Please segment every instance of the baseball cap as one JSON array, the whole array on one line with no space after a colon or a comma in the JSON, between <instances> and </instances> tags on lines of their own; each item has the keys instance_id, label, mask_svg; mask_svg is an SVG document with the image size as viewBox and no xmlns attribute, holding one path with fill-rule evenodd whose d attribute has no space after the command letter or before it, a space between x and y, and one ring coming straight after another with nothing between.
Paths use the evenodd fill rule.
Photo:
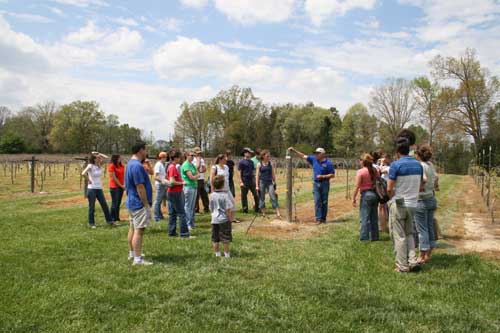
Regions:
<instances>
[{"instance_id":1,"label":"baseball cap","mask_svg":"<svg viewBox=\"0 0 500 333\"><path fill-rule=\"evenodd\" d=\"M243 155L248 152L249 153L253 154L254 152L251 148L245 147L244 149L243 147L242 154Z\"/></svg>"},{"instance_id":2,"label":"baseball cap","mask_svg":"<svg viewBox=\"0 0 500 333\"><path fill-rule=\"evenodd\" d=\"M317 148L315 151L315 153L319 153L326 154L326 153L325 149L321 148Z\"/></svg>"}]
</instances>

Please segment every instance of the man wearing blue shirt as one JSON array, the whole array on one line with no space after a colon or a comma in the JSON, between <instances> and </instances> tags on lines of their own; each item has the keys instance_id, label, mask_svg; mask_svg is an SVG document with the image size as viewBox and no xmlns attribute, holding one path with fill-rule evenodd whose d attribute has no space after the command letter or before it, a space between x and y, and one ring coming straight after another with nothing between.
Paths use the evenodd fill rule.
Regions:
<instances>
[{"instance_id":1,"label":"man wearing blue shirt","mask_svg":"<svg viewBox=\"0 0 500 333\"><path fill-rule=\"evenodd\" d=\"M248 200L247 198L249 190L251 192L254 199L254 212L257 213L259 212L258 204L260 199L256 190L255 175L255 168L254 163L251 159L253 152L250 148L243 148L242 154L244 158L239 162L238 166L238 170L240 174L240 181L241 197L242 209L244 213L248 213Z\"/></svg>"},{"instance_id":2,"label":"man wearing blue shirt","mask_svg":"<svg viewBox=\"0 0 500 333\"><path fill-rule=\"evenodd\" d=\"M389 174L389 180L387 186L388 192L392 199L389 203L390 214L389 215L389 224L391 237L393 241L396 258L396 271L401 273L413 271L418 271L422 268L417 264L417 259L415 251L414 226L414 218L418 200L418 196L423 183L423 166L414 158L409 156L411 141L406 137L398 137L396 141L397 154L399 159L391 164Z\"/></svg>"},{"instance_id":3,"label":"man wearing blue shirt","mask_svg":"<svg viewBox=\"0 0 500 333\"><path fill-rule=\"evenodd\" d=\"M144 260L142 256L142 240L145 228L150 225L151 217L152 193L152 187L149 176L142 163L146 159L147 153L146 142L138 141L132 148L133 155L126 167L125 180L127 195L127 200L126 205L129 211L130 219L130 224L128 236L129 248L129 260L133 260L133 265L152 265L152 262Z\"/></svg>"},{"instance_id":4,"label":"man wearing blue shirt","mask_svg":"<svg viewBox=\"0 0 500 333\"><path fill-rule=\"evenodd\" d=\"M313 192L315 204L315 210L316 222L319 224L326 223L326 219L328 211L328 199L330 187L330 179L335 178L335 170L331 161L326 158L326 151L322 148L317 148L315 151L315 155L307 155L298 151L294 147L290 147L288 150L295 153L300 156L311 164L313 168Z\"/></svg>"}]
</instances>

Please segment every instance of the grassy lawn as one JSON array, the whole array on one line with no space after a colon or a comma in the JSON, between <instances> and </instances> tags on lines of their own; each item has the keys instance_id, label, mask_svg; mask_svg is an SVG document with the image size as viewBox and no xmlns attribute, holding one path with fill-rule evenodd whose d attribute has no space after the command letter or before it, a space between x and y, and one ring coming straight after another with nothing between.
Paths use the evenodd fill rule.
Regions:
<instances>
[{"instance_id":1,"label":"grassy lawn","mask_svg":"<svg viewBox=\"0 0 500 333\"><path fill-rule=\"evenodd\" d=\"M3 247L0 271L0 332L48 331L52 332L127 331L281 331L436 331L463 332L480 331L491 332L500 330L500 265L475 255L437 254L422 274L400 275L393 272L393 258L390 241L363 243L357 242L358 224L356 215L350 222L336 224L320 237L306 240L284 241L247 237L242 234L234 234L233 259L219 260L211 255L209 216L198 217L197 238L192 240L171 239L167 237L165 224L151 228L145 236L144 253L156 263L151 267L132 267L127 260L126 227L90 229L86 228L86 207L48 208L40 203L45 199L27 197L14 200L0 199L3 231L0 237ZM452 192L458 178L451 176L443 179L441 195ZM104 223L99 213L97 222Z\"/></svg>"}]
</instances>

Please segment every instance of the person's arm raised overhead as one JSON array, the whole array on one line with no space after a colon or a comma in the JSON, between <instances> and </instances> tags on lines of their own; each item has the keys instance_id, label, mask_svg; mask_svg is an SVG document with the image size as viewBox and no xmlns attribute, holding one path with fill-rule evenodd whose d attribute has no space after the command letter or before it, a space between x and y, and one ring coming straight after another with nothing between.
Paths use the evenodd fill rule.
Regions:
<instances>
[{"instance_id":1,"label":"person's arm raised overhead","mask_svg":"<svg viewBox=\"0 0 500 333\"><path fill-rule=\"evenodd\" d=\"M301 152L300 152L293 147L289 147L288 150L290 152L292 152L304 159L307 159L308 157L309 156L305 154Z\"/></svg>"}]
</instances>

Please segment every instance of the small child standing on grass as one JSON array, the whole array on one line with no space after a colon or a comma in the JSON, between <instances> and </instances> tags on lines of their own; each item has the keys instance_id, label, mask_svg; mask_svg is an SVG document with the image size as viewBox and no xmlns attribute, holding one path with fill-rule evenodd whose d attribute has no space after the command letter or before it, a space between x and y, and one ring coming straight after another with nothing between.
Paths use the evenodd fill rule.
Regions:
<instances>
[{"instance_id":1,"label":"small child standing on grass","mask_svg":"<svg viewBox=\"0 0 500 333\"><path fill-rule=\"evenodd\" d=\"M210 204L212 231L212 237L213 247L216 257L221 257L220 246L219 247L221 241L223 243L224 251L224 256L229 259L230 255L230 243L232 239L231 223L229 217L233 208L233 203L228 196L228 192L224 190L225 179L223 175L214 176L213 183L214 192L210 196Z\"/></svg>"}]
</instances>

